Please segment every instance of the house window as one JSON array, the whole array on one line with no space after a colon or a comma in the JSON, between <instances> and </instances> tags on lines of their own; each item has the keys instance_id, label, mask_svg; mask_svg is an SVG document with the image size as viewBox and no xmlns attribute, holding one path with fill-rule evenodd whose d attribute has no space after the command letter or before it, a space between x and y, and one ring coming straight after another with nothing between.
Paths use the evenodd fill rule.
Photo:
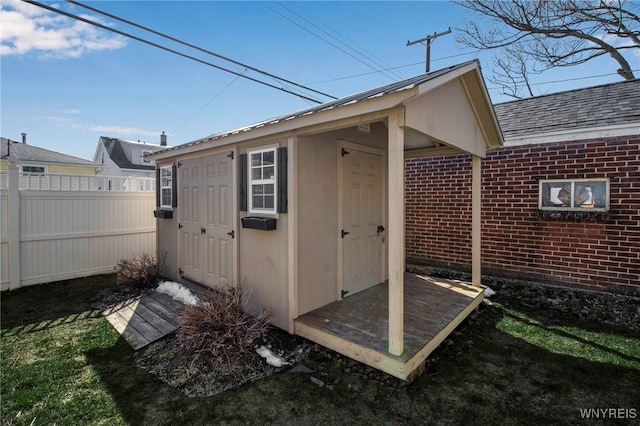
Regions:
<instances>
[{"instance_id":1,"label":"house window","mask_svg":"<svg viewBox=\"0 0 640 426\"><path fill-rule=\"evenodd\" d=\"M21 165L20 168L23 177L36 176L45 176L47 172L47 170L46 166L42 165Z\"/></svg>"},{"instance_id":2,"label":"house window","mask_svg":"<svg viewBox=\"0 0 640 426\"><path fill-rule=\"evenodd\" d=\"M252 213L276 213L277 199L276 190L277 186L276 169L277 165L276 148L262 150L248 151L249 163L248 171L249 191L249 211Z\"/></svg>"},{"instance_id":3,"label":"house window","mask_svg":"<svg viewBox=\"0 0 640 426\"><path fill-rule=\"evenodd\" d=\"M152 161L146 158L146 156L151 154L152 152L148 150L144 150L143 152L142 150L142 159L144 163L151 163Z\"/></svg>"},{"instance_id":4,"label":"house window","mask_svg":"<svg viewBox=\"0 0 640 426\"><path fill-rule=\"evenodd\" d=\"M174 179L172 166L165 166L160 168L160 208L172 208L173 204L173 179Z\"/></svg>"},{"instance_id":5,"label":"house window","mask_svg":"<svg viewBox=\"0 0 640 426\"><path fill-rule=\"evenodd\" d=\"M104 160L105 154L103 150L101 153L101 164L104 164Z\"/></svg>"},{"instance_id":6,"label":"house window","mask_svg":"<svg viewBox=\"0 0 640 426\"><path fill-rule=\"evenodd\" d=\"M587 211L601 212L609 210L609 179L563 179L561 180L543 180L539 182L539 210L566 211Z\"/></svg>"}]
</instances>

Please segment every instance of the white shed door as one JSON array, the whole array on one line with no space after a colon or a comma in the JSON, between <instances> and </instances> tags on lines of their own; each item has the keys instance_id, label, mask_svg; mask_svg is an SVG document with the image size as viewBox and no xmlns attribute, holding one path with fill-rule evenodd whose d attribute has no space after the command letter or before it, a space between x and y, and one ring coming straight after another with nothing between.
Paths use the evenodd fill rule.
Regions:
<instances>
[{"instance_id":1,"label":"white shed door","mask_svg":"<svg viewBox=\"0 0 640 426\"><path fill-rule=\"evenodd\" d=\"M383 281L384 261L383 251L384 243L383 210L383 189L382 156L351 149L347 149L348 154L342 156L343 166L343 186L342 190L343 210L343 229L341 233L343 248L343 271L342 275L343 289L342 294L346 297L366 289Z\"/></svg>"},{"instance_id":2,"label":"white shed door","mask_svg":"<svg viewBox=\"0 0 640 426\"><path fill-rule=\"evenodd\" d=\"M184 277L211 287L219 285L224 287L232 285L233 257L233 232L232 159L225 153L183 161L179 169L180 198L178 202L180 211L179 231L180 239L180 268Z\"/></svg>"}]
</instances>

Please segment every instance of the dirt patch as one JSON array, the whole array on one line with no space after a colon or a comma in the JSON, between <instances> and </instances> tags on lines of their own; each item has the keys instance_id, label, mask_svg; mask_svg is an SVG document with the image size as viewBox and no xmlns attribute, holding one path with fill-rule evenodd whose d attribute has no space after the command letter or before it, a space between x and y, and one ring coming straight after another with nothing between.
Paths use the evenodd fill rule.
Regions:
<instances>
[{"instance_id":1,"label":"dirt patch","mask_svg":"<svg viewBox=\"0 0 640 426\"><path fill-rule=\"evenodd\" d=\"M508 308L513 308L536 313L552 323L569 319L590 323L600 324L636 332L640 332L640 297L629 295L591 291L539 284L534 282L487 276L482 276L482 283L497 292L493 300ZM456 279L469 282L471 278L470 274L450 270L412 265L409 269L410 272L448 279Z\"/></svg>"}]
</instances>

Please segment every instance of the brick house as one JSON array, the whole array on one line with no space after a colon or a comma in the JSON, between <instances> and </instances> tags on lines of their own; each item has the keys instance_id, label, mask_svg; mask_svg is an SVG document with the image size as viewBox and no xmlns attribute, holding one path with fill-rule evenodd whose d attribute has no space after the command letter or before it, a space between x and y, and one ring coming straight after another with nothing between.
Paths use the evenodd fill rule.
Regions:
<instances>
[{"instance_id":1,"label":"brick house","mask_svg":"<svg viewBox=\"0 0 640 426\"><path fill-rule=\"evenodd\" d=\"M635 80L569 91L495 105L495 111L503 132L505 146L488 152L482 164L482 260L483 274L599 290L640 294L640 107L640 80ZM406 252L408 262L469 271L471 246L471 157L460 153L452 156L409 159L406 165ZM573 192L573 201L561 202L562 187ZM579 189L590 200L577 202Z\"/></svg>"}]
</instances>

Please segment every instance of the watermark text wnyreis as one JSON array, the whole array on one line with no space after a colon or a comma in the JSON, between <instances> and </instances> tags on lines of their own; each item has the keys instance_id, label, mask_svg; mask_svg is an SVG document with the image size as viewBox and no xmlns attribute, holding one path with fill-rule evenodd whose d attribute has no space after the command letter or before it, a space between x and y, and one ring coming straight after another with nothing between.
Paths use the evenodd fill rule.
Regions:
<instances>
[{"instance_id":1,"label":"watermark text wnyreis","mask_svg":"<svg viewBox=\"0 0 640 426\"><path fill-rule=\"evenodd\" d=\"M638 411L634 408L585 408L580 410L580 417L583 419L634 419L638 418Z\"/></svg>"}]
</instances>

